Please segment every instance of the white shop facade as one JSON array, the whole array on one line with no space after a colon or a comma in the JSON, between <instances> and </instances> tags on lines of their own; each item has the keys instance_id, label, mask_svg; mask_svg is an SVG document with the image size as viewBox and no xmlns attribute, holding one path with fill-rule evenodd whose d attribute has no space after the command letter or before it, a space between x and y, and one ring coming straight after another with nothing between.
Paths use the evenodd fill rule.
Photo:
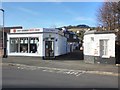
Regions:
<instances>
[{"instance_id":1,"label":"white shop facade","mask_svg":"<svg viewBox=\"0 0 120 90\"><path fill-rule=\"evenodd\" d=\"M36 28L34 29L11 29L7 36L7 55L10 56L32 56L46 58L52 57L53 58L57 56L62 55L67 53L67 48L68 50L67 45L68 47L67 43L67 39L62 32L57 29L45 28Z\"/></svg>"}]
</instances>

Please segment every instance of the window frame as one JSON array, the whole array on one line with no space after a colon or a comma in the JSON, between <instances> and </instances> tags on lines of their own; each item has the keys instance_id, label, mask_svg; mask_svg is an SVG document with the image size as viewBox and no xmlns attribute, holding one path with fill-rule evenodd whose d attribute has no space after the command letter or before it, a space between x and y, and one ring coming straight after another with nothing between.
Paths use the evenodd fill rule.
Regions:
<instances>
[{"instance_id":1,"label":"window frame","mask_svg":"<svg viewBox=\"0 0 120 90\"><path fill-rule=\"evenodd\" d=\"M100 46L100 55L102 58L109 58L109 55L108 55L108 42L109 42L109 39L101 39L100 42L101 43L101 40L103 42L103 45L102 45L103 49L102 52L101 52L101 46ZM101 55L101 53L103 54ZM100 44L101 45L101 44Z\"/></svg>"},{"instance_id":2,"label":"window frame","mask_svg":"<svg viewBox=\"0 0 120 90\"><path fill-rule=\"evenodd\" d=\"M30 43L31 38L35 40L33 42L32 44L36 44L37 47L36 48L38 48L38 45L37 44L39 43L39 37L10 37L10 39L9 39L9 46L10 48L9 48L9 51L10 53L27 53L27 54L30 54L30 45L31 43ZM24 46L23 44L27 44L27 50L26 50L27 52L21 52L21 49L20 48L21 48L21 46ZM16 46L16 50L14 49L15 47L13 47L13 45L16 45L16 42L15 41L16 39L18 39L17 46ZM21 40L23 40L21 44ZM13 43L11 43L11 40ZM36 51L38 53L38 51ZM13 50L12 47L13 47ZM26 40L27 40L27 41ZM25 45L26 46L26 45Z\"/></svg>"}]
</instances>

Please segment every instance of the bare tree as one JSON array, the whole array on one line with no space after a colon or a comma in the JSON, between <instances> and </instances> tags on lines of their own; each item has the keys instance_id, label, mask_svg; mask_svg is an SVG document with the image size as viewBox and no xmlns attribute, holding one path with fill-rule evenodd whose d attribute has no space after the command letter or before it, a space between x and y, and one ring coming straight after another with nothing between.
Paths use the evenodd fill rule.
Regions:
<instances>
[{"instance_id":1,"label":"bare tree","mask_svg":"<svg viewBox=\"0 0 120 90\"><path fill-rule=\"evenodd\" d=\"M118 29L120 32L120 0L118 3L118 10L117 8L118 16Z\"/></svg>"},{"instance_id":2,"label":"bare tree","mask_svg":"<svg viewBox=\"0 0 120 90\"><path fill-rule=\"evenodd\" d=\"M112 30L119 29L120 28L119 23L120 25L120 4L119 6L120 2L104 2L102 6L102 7L99 8L97 16L98 21L100 24L100 25L104 27L104 30Z\"/></svg>"}]
</instances>

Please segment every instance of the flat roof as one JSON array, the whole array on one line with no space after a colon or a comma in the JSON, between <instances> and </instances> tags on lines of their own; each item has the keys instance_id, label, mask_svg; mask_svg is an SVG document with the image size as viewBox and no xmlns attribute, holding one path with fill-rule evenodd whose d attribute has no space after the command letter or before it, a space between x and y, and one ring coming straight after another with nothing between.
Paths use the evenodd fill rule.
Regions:
<instances>
[{"instance_id":1,"label":"flat roof","mask_svg":"<svg viewBox=\"0 0 120 90\"><path fill-rule=\"evenodd\" d=\"M4 27L4 32L5 32L9 33L10 31L10 29L22 29L24 27L20 26L15 26L11 27Z\"/></svg>"},{"instance_id":2,"label":"flat roof","mask_svg":"<svg viewBox=\"0 0 120 90\"><path fill-rule=\"evenodd\" d=\"M91 34L106 34L115 33L117 32L112 30L110 31L101 31L91 30L93 31L88 31L84 33L84 35Z\"/></svg>"}]
</instances>

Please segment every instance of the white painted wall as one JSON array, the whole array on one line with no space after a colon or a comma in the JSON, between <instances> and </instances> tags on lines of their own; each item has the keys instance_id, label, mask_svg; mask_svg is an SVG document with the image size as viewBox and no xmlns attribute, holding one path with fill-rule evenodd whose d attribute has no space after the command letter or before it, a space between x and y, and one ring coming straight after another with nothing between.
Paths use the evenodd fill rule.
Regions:
<instances>
[{"instance_id":1,"label":"white painted wall","mask_svg":"<svg viewBox=\"0 0 120 90\"><path fill-rule=\"evenodd\" d=\"M94 49L97 48L93 46L97 46L94 44L96 43L91 41L91 37L94 37L94 34L88 34L84 36L84 40L82 41L84 41L83 45L84 49L84 54L87 55L94 55Z\"/></svg>"},{"instance_id":2,"label":"white painted wall","mask_svg":"<svg viewBox=\"0 0 120 90\"><path fill-rule=\"evenodd\" d=\"M104 39L108 39L108 52L107 56L103 56L104 58L115 57L115 34L113 33L109 33L111 34L88 34L84 36L84 45L83 43L84 49L84 55L99 56L100 56L100 42L99 44L100 40ZM91 40L92 36L94 39L95 40ZM97 53L95 55L95 48L96 50Z\"/></svg>"},{"instance_id":3,"label":"white painted wall","mask_svg":"<svg viewBox=\"0 0 120 90\"><path fill-rule=\"evenodd\" d=\"M51 36L51 37L55 38L54 45L56 46L54 47L55 49L54 48L55 56L59 56L60 55L68 53L67 52L67 38L63 36L58 34L57 32L56 34L56 30L53 34L53 32L49 32L45 33L46 32L34 34L33 33L25 34L24 33L20 34L16 33L18 34L8 34L8 38L7 45L8 56L41 56L39 57L45 56L45 43L44 38L49 37L50 34ZM10 38L14 38L17 37L15 38L20 37L38 37L39 39L38 53L10 53L10 42L9 44ZM56 40L57 38L57 42Z\"/></svg>"},{"instance_id":4,"label":"white painted wall","mask_svg":"<svg viewBox=\"0 0 120 90\"><path fill-rule=\"evenodd\" d=\"M60 55L68 53L67 52L67 38L63 37L65 36L58 35L57 40L58 41L54 44L56 45L55 48L56 51L55 56L59 56Z\"/></svg>"}]
</instances>

